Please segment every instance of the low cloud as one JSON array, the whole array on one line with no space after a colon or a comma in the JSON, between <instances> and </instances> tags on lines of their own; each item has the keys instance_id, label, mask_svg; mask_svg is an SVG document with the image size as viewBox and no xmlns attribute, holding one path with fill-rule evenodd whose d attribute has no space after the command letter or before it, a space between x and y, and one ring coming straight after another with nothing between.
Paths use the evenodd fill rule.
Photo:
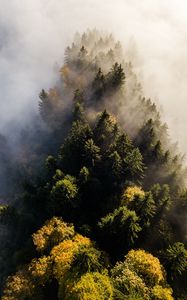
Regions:
<instances>
[{"instance_id":1,"label":"low cloud","mask_svg":"<svg viewBox=\"0 0 187 300\"><path fill-rule=\"evenodd\" d=\"M7 1L1 0L0 21L0 102L1 106L0 113L0 132L7 132L11 122L23 124L38 110L38 94L42 88L48 89L55 83L57 74L55 64L59 65L63 63L64 48L72 41L73 34L77 31L81 32L87 29L96 27L101 30L111 31L123 44L127 59L131 59L139 78L143 85L146 97L150 97L163 107L163 115L169 125L171 134L174 140L178 140L182 151L187 152L187 122L186 118L187 104L187 29L187 5L185 1L167 0L152 1L148 0L118 0L114 1L84 0L13 0Z\"/></svg>"}]
</instances>

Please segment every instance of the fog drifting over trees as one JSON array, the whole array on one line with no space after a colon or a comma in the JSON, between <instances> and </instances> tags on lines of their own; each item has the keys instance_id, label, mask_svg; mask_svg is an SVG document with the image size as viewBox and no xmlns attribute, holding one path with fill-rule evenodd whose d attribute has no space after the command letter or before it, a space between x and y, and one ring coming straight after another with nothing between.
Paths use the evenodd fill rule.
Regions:
<instances>
[{"instance_id":1,"label":"fog drifting over trees","mask_svg":"<svg viewBox=\"0 0 187 300\"><path fill-rule=\"evenodd\" d=\"M155 2L147 0L140 1L136 0L119 0L115 1L82 0L58 1L30 0L26 1L14 0L9 1L1 0L0 25L0 64L1 72L0 76L1 94L0 128L2 133L9 131L14 137L16 133L9 130L12 126L12 122L16 122L16 128L27 121L38 110L38 100L36 96L42 88L52 86L56 79L56 70L62 61L64 49L69 43L76 31L84 31L87 27L112 32L122 43L127 56L133 63L136 71L144 88L145 95L152 98L163 108L164 116L169 125L173 138L179 141L182 151L187 152L187 140L185 133L187 128L186 115L186 98L187 94L186 81L186 70L187 56L186 45L187 34L186 30L187 26L187 6L184 1L168 0L163 1L159 0Z\"/></svg>"}]
</instances>

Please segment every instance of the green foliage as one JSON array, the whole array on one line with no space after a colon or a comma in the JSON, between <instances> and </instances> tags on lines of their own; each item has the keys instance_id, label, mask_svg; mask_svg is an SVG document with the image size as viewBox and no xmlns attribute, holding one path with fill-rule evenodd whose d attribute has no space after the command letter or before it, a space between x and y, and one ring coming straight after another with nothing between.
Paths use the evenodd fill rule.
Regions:
<instances>
[{"instance_id":1,"label":"green foliage","mask_svg":"<svg viewBox=\"0 0 187 300\"><path fill-rule=\"evenodd\" d=\"M123 169L126 176L126 174L130 174L129 179L133 181L136 181L137 177L138 178L142 179L144 171L144 165L142 160L143 160L142 156L139 150L139 149L136 148L127 154L123 161Z\"/></svg>"},{"instance_id":2,"label":"green foliage","mask_svg":"<svg viewBox=\"0 0 187 300\"><path fill-rule=\"evenodd\" d=\"M110 170L111 174L113 178L113 180L119 180L121 179L122 169L122 160L120 156L117 151L115 151L111 153L108 157L108 167Z\"/></svg>"},{"instance_id":3,"label":"green foliage","mask_svg":"<svg viewBox=\"0 0 187 300\"><path fill-rule=\"evenodd\" d=\"M121 157L127 157L125 156L129 154L128 153L132 151L133 147L132 142L127 135L123 133L123 134L120 135L117 139L114 145L114 150L115 148Z\"/></svg>"},{"instance_id":4,"label":"green foliage","mask_svg":"<svg viewBox=\"0 0 187 300\"><path fill-rule=\"evenodd\" d=\"M118 254L123 253L128 249L134 245L135 241L138 237L138 233L142 230L139 224L139 219L134 211L130 211L124 206L114 210L114 212L109 214L101 219L101 220L98 224L103 246L107 247L109 249L114 253L117 252Z\"/></svg>"},{"instance_id":5,"label":"green foliage","mask_svg":"<svg viewBox=\"0 0 187 300\"><path fill-rule=\"evenodd\" d=\"M87 182L90 174L88 168L84 166L84 167L81 168L79 175L80 184L83 184Z\"/></svg>"},{"instance_id":6,"label":"green foliage","mask_svg":"<svg viewBox=\"0 0 187 300\"><path fill-rule=\"evenodd\" d=\"M49 171L50 172L54 172L56 170L57 164L55 157L51 155L50 154L47 158L45 164L46 162L46 166Z\"/></svg>"},{"instance_id":7,"label":"green foliage","mask_svg":"<svg viewBox=\"0 0 187 300\"><path fill-rule=\"evenodd\" d=\"M1 224L8 225L12 225L15 221L18 216L16 210L12 207L8 205L0 205L0 220Z\"/></svg>"},{"instance_id":8,"label":"green foliage","mask_svg":"<svg viewBox=\"0 0 187 300\"><path fill-rule=\"evenodd\" d=\"M171 277L173 280L178 277L182 275L186 270L187 272L187 249L185 249L184 244L179 242L177 242L172 245L173 246L169 246L163 254L163 257L165 261L165 264L169 274L171 274Z\"/></svg>"},{"instance_id":9,"label":"green foliage","mask_svg":"<svg viewBox=\"0 0 187 300\"><path fill-rule=\"evenodd\" d=\"M117 139L113 146L112 145L112 150L117 152L120 156L122 160L121 165L121 169L122 171L121 176L125 177L129 180L136 181L138 181L143 178L144 170L143 158L141 154L138 149L139 148L134 148L133 144L129 138L126 134L121 134Z\"/></svg>"},{"instance_id":10,"label":"green foliage","mask_svg":"<svg viewBox=\"0 0 187 300\"><path fill-rule=\"evenodd\" d=\"M113 66L111 70L108 75L108 83L109 87L115 88L119 88L125 81L125 74L121 65L116 62Z\"/></svg>"},{"instance_id":11,"label":"green foliage","mask_svg":"<svg viewBox=\"0 0 187 300\"><path fill-rule=\"evenodd\" d=\"M73 122L72 127L70 133L67 138L61 149L60 156L60 161L63 167L63 170L67 170L66 171L74 174L75 173L79 172L80 168L84 165L83 162L83 151L86 141L91 138L92 135L90 127L88 124L81 121L75 121L77 122Z\"/></svg>"},{"instance_id":12,"label":"green foliage","mask_svg":"<svg viewBox=\"0 0 187 300\"><path fill-rule=\"evenodd\" d=\"M94 143L93 139L90 139L86 141L84 148L84 155L83 153L85 160L85 162L89 168L89 166L91 167L95 166L95 165L100 159L100 148L94 144Z\"/></svg>"},{"instance_id":13,"label":"green foliage","mask_svg":"<svg viewBox=\"0 0 187 300\"><path fill-rule=\"evenodd\" d=\"M153 196L155 199L156 204L158 208L159 209L163 211L163 209L167 209L168 210L170 208L171 204L170 187L166 184L165 184L161 186L159 185L154 185L151 189Z\"/></svg>"},{"instance_id":14,"label":"green foliage","mask_svg":"<svg viewBox=\"0 0 187 300\"><path fill-rule=\"evenodd\" d=\"M66 175L64 178L56 182L51 191L51 199L53 207L54 207L54 211L63 211L64 208L66 208L66 206L72 207L76 207L77 206L76 199L78 192L78 188L75 181L75 178L69 175Z\"/></svg>"},{"instance_id":15,"label":"green foliage","mask_svg":"<svg viewBox=\"0 0 187 300\"><path fill-rule=\"evenodd\" d=\"M105 262L104 254L100 251L94 248L95 247L89 247L89 248L82 246L79 250L74 256L71 268L72 268L72 271L78 276L88 272L92 272L101 271L104 266Z\"/></svg>"},{"instance_id":16,"label":"green foliage","mask_svg":"<svg viewBox=\"0 0 187 300\"><path fill-rule=\"evenodd\" d=\"M56 169L55 173L53 177L53 180L56 182L64 178L65 177L63 172L59 169Z\"/></svg>"},{"instance_id":17,"label":"green foliage","mask_svg":"<svg viewBox=\"0 0 187 300\"><path fill-rule=\"evenodd\" d=\"M135 194L133 202L132 200L130 204L131 209L134 209L136 213L140 218L141 222L141 224L143 227L147 227L149 226L152 219L156 212L155 202L154 200L151 192L146 192L143 197Z\"/></svg>"},{"instance_id":18,"label":"green foliage","mask_svg":"<svg viewBox=\"0 0 187 300\"><path fill-rule=\"evenodd\" d=\"M102 150L106 150L112 142L114 138L114 131L116 123L116 121L105 109L101 114L96 125L94 129L94 138L96 142L101 148Z\"/></svg>"}]
</instances>

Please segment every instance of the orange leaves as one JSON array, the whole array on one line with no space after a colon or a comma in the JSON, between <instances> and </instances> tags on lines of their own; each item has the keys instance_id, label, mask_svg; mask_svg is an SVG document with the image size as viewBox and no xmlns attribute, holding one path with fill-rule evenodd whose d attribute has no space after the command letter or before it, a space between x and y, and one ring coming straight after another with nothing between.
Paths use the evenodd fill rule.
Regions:
<instances>
[{"instance_id":1,"label":"orange leaves","mask_svg":"<svg viewBox=\"0 0 187 300\"><path fill-rule=\"evenodd\" d=\"M79 246L86 246L88 247L92 245L92 243L90 239L79 234L76 234L74 238L74 242Z\"/></svg>"},{"instance_id":2,"label":"orange leaves","mask_svg":"<svg viewBox=\"0 0 187 300\"><path fill-rule=\"evenodd\" d=\"M54 275L58 281L59 280L66 274L66 273L70 268L75 254L78 252L79 248L83 246L88 247L92 245L91 240L78 234L76 234L73 240L66 240L57 246L52 249L51 254L52 259L54 262Z\"/></svg>"},{"instance_id":3,"label":"orange leaves","mask_svg":"<svg viewBox=\"0 0 187 300\"><path fill-rule=\"evenodd\" d=\"M75 252L78 248L76 244L74 244L72 240L67 240L57 245L59 246L54 247L51 252L51 256L54 262L54 275L57 280L60 280L66 273L70 268L73 258L74 250Z\"/></svg>"}]
</instances>

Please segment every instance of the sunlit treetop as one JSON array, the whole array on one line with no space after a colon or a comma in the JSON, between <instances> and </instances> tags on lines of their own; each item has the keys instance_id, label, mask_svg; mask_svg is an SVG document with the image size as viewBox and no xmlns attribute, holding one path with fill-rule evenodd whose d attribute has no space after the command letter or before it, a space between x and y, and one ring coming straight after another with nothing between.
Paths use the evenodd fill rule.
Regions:
<instances>
[{"instance_id":1,"label":"sunlit treetop","mask_svg":"<svg viewBox=\"0 0 187 300\"><path fill-rule=\"evenodd\" d=\"M36 247L37 251L43 252L44 251L49 251L56 245L63 241L63 240L72 238L75 234L73 225L65 223L61 218L54 217L50 220L46 222L44 226L35 233L33 235L33 242Z\"/></svg>"},{"instance_id":2,"label":"sunlit treetop","mask_svg":"<svg viewBox=\"0 0 187 300\"><path fill-rule=\"evenodd\" d=\"M135 196L142 197L146 196L145 195L145 192L143 191L141 187L135 186L130 186L126 188L122 196L122 204L129 203L127 202L133 201Z\"/></svg>"}]
</instances>

